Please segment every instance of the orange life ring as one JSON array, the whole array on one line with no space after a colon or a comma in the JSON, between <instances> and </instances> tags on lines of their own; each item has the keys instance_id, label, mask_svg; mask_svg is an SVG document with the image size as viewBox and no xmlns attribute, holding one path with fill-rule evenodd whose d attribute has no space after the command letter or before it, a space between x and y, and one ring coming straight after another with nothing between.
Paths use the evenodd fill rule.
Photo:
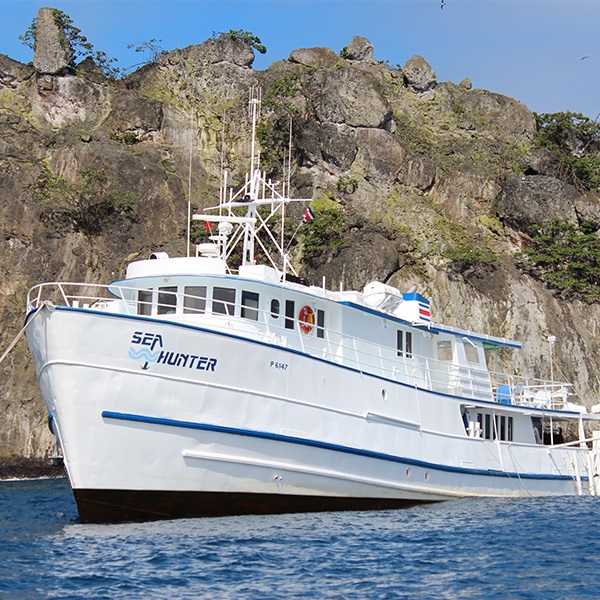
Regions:
<instances>
[{"instance_id":1,"label":"orange life ring","mask_svg":"<svg viewBox=\"0 0 600 600\"><path fill-rule=\"evenodd\" d=\"M311 332L315 323L315 318L313 310L310 306L304 305L300 310L298 319L300 328L303 333L307 334Z\"/></svg>"}]
</instances>

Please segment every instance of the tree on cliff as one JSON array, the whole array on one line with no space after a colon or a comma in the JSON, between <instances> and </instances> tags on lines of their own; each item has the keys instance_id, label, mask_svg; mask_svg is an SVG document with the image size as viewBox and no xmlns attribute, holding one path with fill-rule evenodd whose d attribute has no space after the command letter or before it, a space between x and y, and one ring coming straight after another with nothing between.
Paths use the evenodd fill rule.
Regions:
<instances>
[{"instance_id":1,"label":"tree on cliff","mask_svg":"<svg viewBox=\"0 0 600 600\"><path fill-rule=\"evenodd\" d=\"M107 77L115 78L120 74L120 70L112 65L116 60L115 58L108 58L105 52L94 50L93 46L75 25L70 17L59 9L42 8L38 13L25 33L18 37L22 42L37 52L37 44L39 40L39 35L43 20L50 14L53 22L59 33L59 42L69 60L67 66L74 69L77 60L81 60L89 57L99 66Z\"/></svg>"}]
</instances>

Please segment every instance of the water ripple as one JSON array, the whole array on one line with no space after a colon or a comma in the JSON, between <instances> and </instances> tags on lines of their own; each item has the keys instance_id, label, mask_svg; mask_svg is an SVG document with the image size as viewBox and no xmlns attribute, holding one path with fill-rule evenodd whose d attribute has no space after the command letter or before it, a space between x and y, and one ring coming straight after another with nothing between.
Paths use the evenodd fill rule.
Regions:
<instances>
[{"instance_id":1,"label":"water ripple","mask_svg":"<svg viewBox=\"0 0 600 600\"><path fill-rule=\"evenodd\" d=\"M306 598L449 598L587 599L597 597L600 581L600 549L595 522L598 503L595 498L491 499L460 500L399 511L331 513L198 519L122 525L80 525L70 490L63 479L32 482L0 482L0 598L34 598Z\"/></svg>"}]
</instances>

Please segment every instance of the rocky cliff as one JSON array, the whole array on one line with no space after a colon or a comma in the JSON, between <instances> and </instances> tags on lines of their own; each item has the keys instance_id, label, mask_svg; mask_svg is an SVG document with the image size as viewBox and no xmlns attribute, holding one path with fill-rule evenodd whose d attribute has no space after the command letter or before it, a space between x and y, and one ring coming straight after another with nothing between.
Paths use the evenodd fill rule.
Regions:
<instances>
[{"instance_id":1,"label":"rocky cliff","mask_svg":"<svg viewBox=\"0 0 600 600\"><path fill-rule=\"evenodd\" d=\"M374 61L371 43L357 36L341 54L325 48L300 49L261 73L252 69L253 50L244 40L230 34L163 55L126 78L110 80L88 59L74 66L68 48L61 53L51 30L38 36L35 63L27 66L0 55L0 351L7 347L23 326L27 290L39 281L108 281L123 276L127 262L156 250L185 255L187 203L191 155L191 198L196 210L216 202L222 168L228 169L231 184L241 184L249 161L250 133L247 106L250 87L261 88L263 100L259 134L263 167L275 178L283 177L281 166L287 155L290 122L292 126L292 190L301 197L312 197L317 217L314 230L300 235L293 250L294 259L308 278L320 282L325 276L329 287L359 288L375 278L405 290L414 283L432 302L433 320L525 341L522 353L499 355L500 364L511 360L519 372L542 376L549 375L548 334L558 337L554 350L556 369L577 384L582 400L589 405L597 403L600 387L597 372L600 311L597 302L558 294L525 267L519 253L528 241L529 227L557 216L576 222L600 219L598 194L580 189L560 176L549 152L533 147L537 121L527 107L510 98L470 86L470 82L438 82L433 70L422 57L412 57L401 70ZM44 456L53 448L29 353L23 339L0 365L0 398L4 412L0 427L0 455Z\"/></svg>"}]
</instances>

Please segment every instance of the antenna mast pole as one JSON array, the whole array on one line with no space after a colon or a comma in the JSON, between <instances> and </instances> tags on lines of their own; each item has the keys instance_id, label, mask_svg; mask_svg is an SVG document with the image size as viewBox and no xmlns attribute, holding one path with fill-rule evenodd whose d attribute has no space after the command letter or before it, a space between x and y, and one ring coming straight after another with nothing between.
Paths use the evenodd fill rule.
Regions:
<instances>
[{"instance_id":1,"label":"antenna mast pole","mask_svg":"<svg viewBox=\"0 0 600 600\"><path fill-rule=\"evenodd\" d=\"M190 110L190 136L189 159L188 191L188 203L187 226L187 251L186 256L190 258L191 232L192 211L191 206L191 191L192 169L193 147L193 114Z\"/></svg>"}]
</instances>

